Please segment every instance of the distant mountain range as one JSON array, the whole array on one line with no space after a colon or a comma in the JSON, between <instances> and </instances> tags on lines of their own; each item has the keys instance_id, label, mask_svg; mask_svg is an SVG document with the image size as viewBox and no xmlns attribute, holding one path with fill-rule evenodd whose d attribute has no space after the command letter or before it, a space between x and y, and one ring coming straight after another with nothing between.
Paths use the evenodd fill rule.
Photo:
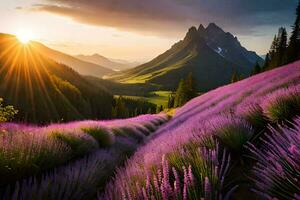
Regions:
<instances>
[{"instance_id":1,"label":"distant mountain range","mask_svg":"<svg viewBox=\"0 0 300 200\"><path fill-rule=\"evenodd\" d=\"M135 62L131 62L119 59L115 59L107 58L101 55L97 54L92 54L94 55L80 55L74 56L77 58L81 60L99 65L111 69L115 71L121 71L138 66L140 63Z\"/></svg>"},{"instance_id":2,"label":"distant mountain range","mask_svg":"<svg viewBox=\"0 0 300 200\"><path fill-rule=\"evenodd\" d=\"M4 34L0 34L0 97L4 99L6 104L13 105L19 112L17 120L25 122L34 122L43 123L81 119L85 119L110 118L111 116L113 97L108 91L98 84L94 84L86 79L68 66L56 62L48 58L57 55L63 58L68 58L70 62L74 61L72 57L54 51L38 43L31 42L25 45L20 43L15 36ZM47 52L52 55L48 56L44 56ZM80 67L81 71L85 70ZM81 62L74 60L78 63Z\"/></svg>"},{"instance_id":3,"label":"distant mountain range","mask_svg":"<svg viewBox=\"0 0 300 200\"><path fill-rule=\"evenodd\" d=\"M69 55L50 48L38 42L31 42L33 47L39 52L45 56L59 63L69 66L79 73L83 75L90 75L95 76L101 78L106 75L114 73L115 71L109 67L105 67L101 65L90 62L85 61Z\"/></svg>"},{"instance_id":4,"label":"distant mountain range","mask_svg":"<svg viewBox=\"0 0 300 200\"><path fill-rule=\"evenodd\" d=\"M175 44L167 51L149 62L132 69L111 75L108 79L124 83L142 83L158 85L165 89L175 89L179 81L190 73L192 73L197 83L197 88L202 91L209 90L225 84L229 83L232 75L235 72L243 76L248 76L256 62L263 63L263 59L254 52L253 51L249 51L241 45L237 38L230 33L224 31L214 23L210 23L206 28L201 24L198 29L195 27L191 27L188 31L184 39Z\"/></svg>"}]
</instances>

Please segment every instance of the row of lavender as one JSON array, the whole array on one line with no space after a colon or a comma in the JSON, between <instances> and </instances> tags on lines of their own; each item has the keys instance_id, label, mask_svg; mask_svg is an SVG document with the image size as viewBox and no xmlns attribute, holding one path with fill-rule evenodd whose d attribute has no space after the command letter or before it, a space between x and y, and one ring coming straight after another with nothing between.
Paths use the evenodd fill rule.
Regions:
<instances>
[{"instance_id":1,"label":"row of lavender","mask_svg":"<svg viewBox=\"0 0 300 200\"><path fill-rule=\"evenodd\" d=\"M259 196L266 199L300 199L300 119L296 119L300 114L300 61L286 66L257 75L234 84L222 87L194 99L178 110L172 120L158 130L153 138L145 146L138 150L132 158L127 162L125 167L119 170L114 180L108 185L104 194L99 195L98 199L159 199L168 200L174 199L178 200L195 199L253 199ZM278 124L287 124L279 129ZM287 122L295 119L294 123Z\"/></svg>"},{"instance_id":2,"label":"row of lavender","mask_svg":"<svg viewBox=\"0 0 300 200\"><path fill-rule=\"evenodd\" d=\"M157 115L144 115L134 118L124 120L102 121L86 121L74 122L66 124L55 124L44 127L38 127L16 124L0 124L0 177L2 188L0 188L0 199L88 199L96 195L97 191L113 173L115 168L124 162L126 158L132 154L138 146L149 134L155 130L162 124L167 121L167 116L163 114Z\"/></svg>"}]
</instances>

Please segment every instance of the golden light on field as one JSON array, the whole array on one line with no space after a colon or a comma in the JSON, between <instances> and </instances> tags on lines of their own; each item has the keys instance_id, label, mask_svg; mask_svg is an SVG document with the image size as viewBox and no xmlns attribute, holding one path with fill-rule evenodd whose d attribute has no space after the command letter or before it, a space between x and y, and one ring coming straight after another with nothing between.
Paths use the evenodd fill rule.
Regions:
<instances>
[{"instance_id":1,"label":"golden light on field","mask_svg":"<svg viewBox=\"0 0 300 200\"><path fill-rule=\"evenodd\" d=\"M34 35L31 31L27 30L22 30L18 31L16 35L18 39L21 43L26 44L32 40L33 38L34 40Z\"/></svg>"}]
</instances>

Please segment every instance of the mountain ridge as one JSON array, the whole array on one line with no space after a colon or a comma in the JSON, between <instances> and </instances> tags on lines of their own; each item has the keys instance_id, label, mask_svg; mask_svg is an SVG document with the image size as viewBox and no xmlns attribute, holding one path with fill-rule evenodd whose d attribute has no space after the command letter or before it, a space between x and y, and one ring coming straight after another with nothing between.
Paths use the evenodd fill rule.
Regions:
<instances>
[{"instance_id":1,"label":"mountain ridge","mask_svg":"<svg viewBox=\"0 0 300 200\"><path fill-rule=\"evenodd\" d=\"M95 119L111 117L111 112L113 97L107 90L99 85L93 84L87 80L73 69L65 65L56 62L40 53L36 47L36 43L30 42L27 44L21 44L15 36L4 34L0 34L0 97L4 98L7 103L14 106L19 112L16 120L33 123L44 123L66 121L90 118Z\"/></svg>"},{"instance_id":2,"label":"mountain ridge","mask_svg":"<svg viewBox=\"0 0 300 200\"><path fill-rule=\"evenodd\" d=\"M101 78L106 75L113 73L114 73L114 71L110 69L100 65L93 63L81 60L75 57L59 51L50 48L43 44L38 42L33 41L31 42L37 50L45 56L59 63L65 64L66 65L72 68L76 71L82 75L91 75L96 76Z\"/></svg>"},{"instance_id":3,"label":"mountain ridge","mask_svg":"<svg viewBox=\"0 0 300 200\"><path fill-rule=\"evenodd\" d=\"M119 59L114 59L108 58L99 54L96 53L92 55L82 55L82 54L73 56L81 60L99 65L111 69L115 71L120 71L132 68L139 65L138 63L126 61L123 61Z\"/></svg>"},{"instance_id":4,"label":"mountain ridge","mask_svg":"<svg viewBox=\"0 0 300 200\"><path fill-rule=\"evenodd\" d=\"M165 86L165 89L175 89L180 79L192 72L197 80L198 85L198 89L203 91L212 89L224 84L229 83L232 73L236 72L245 76L249 75L256 61L262 63L263 61L255 52L249 51L241 45L237 38L230 33L226 32L215 24L211 23L205 29L203 25L199 25L198 29L194 26L190 28L183 39L176 43L168 50L149 62L132 69L127 70L123 72L117 73L109 77L109 79L125 83L147 83Z\"/></svg>"}]
</instances>

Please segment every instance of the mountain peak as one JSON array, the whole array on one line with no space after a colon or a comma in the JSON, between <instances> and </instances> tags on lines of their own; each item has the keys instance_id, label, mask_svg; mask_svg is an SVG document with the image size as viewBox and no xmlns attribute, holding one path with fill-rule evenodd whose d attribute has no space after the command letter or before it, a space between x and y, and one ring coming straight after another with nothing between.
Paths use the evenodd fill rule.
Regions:
<instances>
[{"instance_id":1,"label":"mountain peak","mask_svg":"<svg viewBox=\"0 0 300 200\"><path fill-rule=\"evenodd\" d=\"M218 34L225 33L223 29L218 26L214 23L210 23L207 27L206 30L208 33L213 33Z\"/></svg>"},{"instance_id":2,"label":"mountain peak","mask_svg":"<svg viewBox=\"0 0 300 200\"><path fill-rule=\"evenodd\" d=\"M198 32L201 33L205 31L205 28L201 23L198 28Z\"/></svg>"},{"instance_id":3,"label":"mountain peak","mask_svg":"<svg viewBox=\"0 0 300 200\"><path fill-rule=\"evenodd\" d=\"M194 38L197 38L198 36L198 32L196 27L194 26L193 26L190 28L189 29L186 35L185 40L190 40Z\"/></svg>"}]
</instances>

